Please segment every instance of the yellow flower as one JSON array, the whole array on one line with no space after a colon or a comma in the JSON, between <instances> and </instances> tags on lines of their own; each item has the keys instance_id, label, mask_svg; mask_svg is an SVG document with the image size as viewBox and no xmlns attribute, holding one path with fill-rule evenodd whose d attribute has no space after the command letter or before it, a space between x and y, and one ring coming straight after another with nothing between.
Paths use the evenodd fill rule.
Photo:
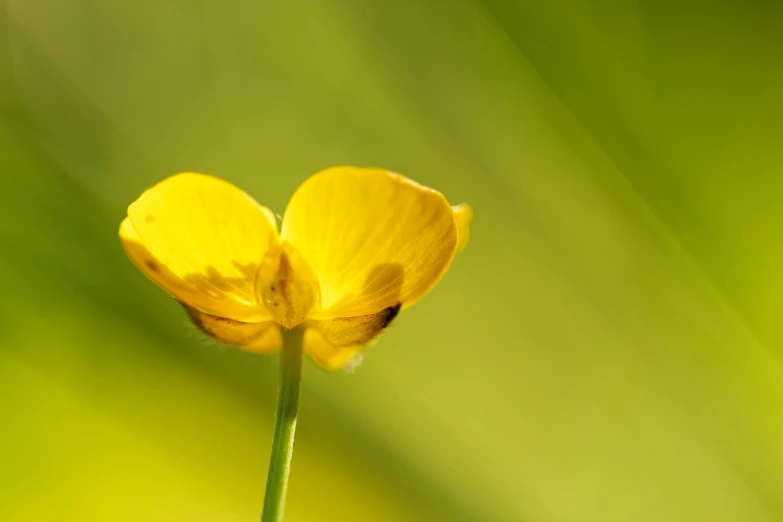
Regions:
<instances>
[{"instance_id":1,"label":"yellow flower","mask_svg":"<svg viewBox=\"0 0 783 522\"><path fill-rule=\"evenodd\" d=\"M274 214L234 185L214 177L188 172L169 177L143 193L130 207L118 233L130 258L146 275L184 305L196 325L214 339L262 354L278 350L282 340L280 327L290 329L301 325L304 329L304 349L318 364L329 369L340 369L376 337L398 313L416 302L436 284L467 241L471 210L466 204L451 207L441 194L397 174L381 169L334 167L313 175L298 188L288 205L278 234Z\"/></svg>"}]
</instances>

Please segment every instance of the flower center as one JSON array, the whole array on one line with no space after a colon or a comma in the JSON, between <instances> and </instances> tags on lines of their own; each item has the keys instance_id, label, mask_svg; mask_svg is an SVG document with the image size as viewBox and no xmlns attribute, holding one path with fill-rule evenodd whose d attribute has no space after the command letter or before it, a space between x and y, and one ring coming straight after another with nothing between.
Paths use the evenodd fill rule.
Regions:
<instances>
[{"instance_id":1,"label":"flower center","mask_svg":"<svg viewBox=\"0 0 783 522\"><path fill-rule=\"evenodd\" d=\"M255 290L257 300L263 304L277 322L286 329L291 329L303 322L309 311L316 306L320 306L320 287L317 277L302 256L288 242L270 247L261 263L256 277Z\"/></svg>"}]
</instances>

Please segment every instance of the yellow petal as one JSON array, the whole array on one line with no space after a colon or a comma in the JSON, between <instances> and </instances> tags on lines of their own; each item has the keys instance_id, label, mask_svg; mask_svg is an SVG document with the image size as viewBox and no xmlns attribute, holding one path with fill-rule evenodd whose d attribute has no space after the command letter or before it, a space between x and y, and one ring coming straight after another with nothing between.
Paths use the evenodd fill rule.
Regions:
<instances>
[{"instance_id":1,"label":"yellow petal","mask_svg":"<svg viewBox=\"0 0 783 522\"><path fill-rule=\"evenodd\" d=\"M270 353L279 350L282 343L282 337L279 325L273 321L267 321L256 323L247 323L207 314L185 304L184 306L195 326L212 338L225 344L236 345L247 351L254 353Z\"/></svg>"},{"instance_id":2,"label":"yellow petal","mask_svg":"<svg viewBox=\"0 0 783 522\"><path fill-rule=\"evenodd\" d=\"M452 207L457 226L459 240L457 248L457 252L461 252L467 245L469 238L469 226L472 219L472 210L470 206L464 203Z\"/></svg>"},{"instance_id":3,"label":"yellow petal","mask_svg":"<svg viewBox=\"0 0 783 522\"><path fill-rule=\"evenodd\" d=\"M283 220L281 238L295 247L314 271L320 283L322 308L311 313L314 318L346 317L370 315L401 303L403 308L411 305L429 291L448 268L460 243L460 236L454 211L442 194L386 170L349 167L335 167L316 174L303 183L290 201Z\"/></svg>"},{"instance_id":4,"label":"yellow petal","mask_svg":"<svg viewBox=\"0 0 783 522\"><path fill-rule=\"evenodd\" d=\"M310 310L320 302L320 292L318 282L312 271L299 253L290 244L284 243L272 247L268 250L258 271L256 282L256 296L258 301L264 305L273 319L286 329L290 329L302 323Z\"/></svg>"},{"instance_id":5,"label":"yellow petal","mask_svg":"<svg viewBox=\"0 0 783 522\"><path fill-rule=\"evenodd\" d=\"M400 307L399 303L397 306L389 307L375 314L357 317L341 317L329 320L307 321L304 339L304 350L321 366L330 370L338 370L358 363L362 351L375 340L378 336L398 314Z\"/></svg>"},{"instance_id":6,"label":"yellow petal","mask_svg":"<svg viewBox=\"0 0 783 522\"><path fill-rule=\"evenodd\" d=\"M270 318L268 312L257 303L254 290L256 270L267 249L278 242L274 215L232 184L204 174L184 173L170 177L146 191L128 208L128 218L121 225L120 234L127 252L140 269L158 284L180 301L210 314L242 321L254 322Z\"/></svg>"}]
</instances>

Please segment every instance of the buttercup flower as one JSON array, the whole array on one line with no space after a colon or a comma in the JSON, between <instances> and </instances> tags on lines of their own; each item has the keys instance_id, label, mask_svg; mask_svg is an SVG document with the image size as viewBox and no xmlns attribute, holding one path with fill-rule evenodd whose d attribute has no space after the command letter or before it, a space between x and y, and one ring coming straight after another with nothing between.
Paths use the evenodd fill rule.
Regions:
<instances>
[{"instance_id":1,"label":"buttercup flower","mask_svg":"<svg viewBox=\"0 0 783 522\"><path fill-rule=\"evenodd\" d=\"M281 329L303 328L302 348L321 366L334 370L343 368L371 343L397 314L422 298L444 274L455 256L466 244L471 211L467 205L450 206L443 195L395 173L380 169L334 167L315 174L300 186L287 206L279 234L274 214L231 183L207 175L187 172L170 177L144 192L129 208L119 232L128 256L146 275L184 305L196 325L213 339L259 353L277 352L282 342Z\"/></svg>"}]
</instances>

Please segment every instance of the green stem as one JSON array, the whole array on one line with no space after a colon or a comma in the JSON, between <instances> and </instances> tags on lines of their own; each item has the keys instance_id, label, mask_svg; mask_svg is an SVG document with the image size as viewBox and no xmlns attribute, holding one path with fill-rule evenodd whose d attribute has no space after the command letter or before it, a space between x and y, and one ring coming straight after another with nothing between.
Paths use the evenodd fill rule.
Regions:
<instances>
[{"instance_id":1,"label":"green stem","mask_svg":"<svg viewBox=\"0 0 783 522\"><path fill-rule=\"evenodd\" d=\"M272 448L268 472L262 518L262 522L278 522L282 521L296 426L303 358L302 341L303 331L299 328L284 332L283 346L280 357L280 384Z\"/></svg>"}]
</instances>

